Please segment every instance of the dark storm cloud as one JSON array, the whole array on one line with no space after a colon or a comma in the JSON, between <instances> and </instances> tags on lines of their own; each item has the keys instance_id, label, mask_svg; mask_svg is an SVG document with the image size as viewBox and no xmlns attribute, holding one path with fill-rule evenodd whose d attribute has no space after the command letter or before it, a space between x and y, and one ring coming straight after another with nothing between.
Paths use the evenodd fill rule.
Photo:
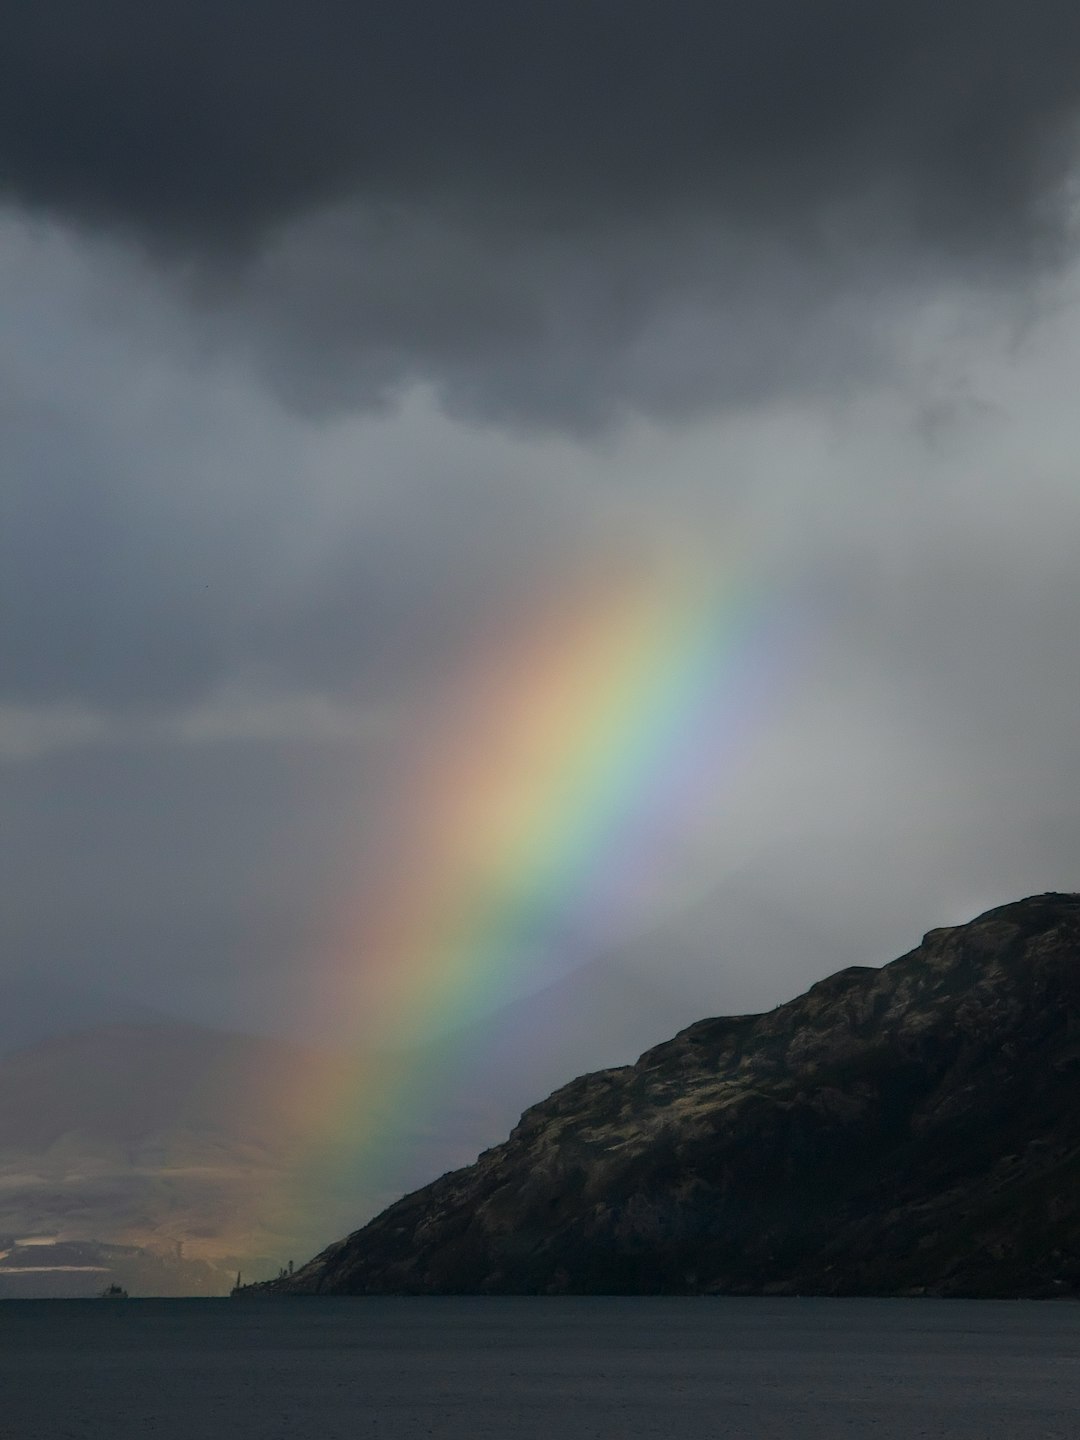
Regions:
<instances>
[{"instance_id":1,"label":"dark storm cloud","mask_svg":"<svg viewBox=\"0 0 1080 1440\"><path fill-rule=\"evenodd\" d=\"M655 0L316 0L195 0L147 5L140 0L17 0L7 7L0 73L0 165L8 190L22 200L174 240L212 245L252 236L319 203L353 196L444 204L487 202L495 219L514 211L523 222L575 226L582 217L702 204L754 222L883 183L907 190L921 227L940 232L986 225L1007 228L1061 171L1052 141L1080 95L1080 14L1072 0Z\"/></svg>"},{"instance_id":2,"label":"dark storm cloud","mask_svg":"<svg viewBox=\"0 0 1080 1440\"><path fill-rule=\"evenodd\" d=\"M456 412L588 428L623 411L686 412L839 381L871 364L867 301L929 277L969 281L1061 253L1080 83L1080 9L1070 0L600 0L307 0L192 0L185 5L122 0L24 0L8 7L0 56L0 183L14 204L141 241L201 298L200 316L225 344L242 343L294 404L313 409L381 405L409 380L427 380Z\"/></svg>"}]
</instances>

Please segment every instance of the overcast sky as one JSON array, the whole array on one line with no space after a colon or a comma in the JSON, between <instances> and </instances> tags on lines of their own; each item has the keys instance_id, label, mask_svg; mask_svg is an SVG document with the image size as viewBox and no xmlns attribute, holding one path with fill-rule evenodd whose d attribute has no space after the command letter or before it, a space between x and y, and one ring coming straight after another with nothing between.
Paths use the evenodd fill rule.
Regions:
<instances>
[{"instance_id":1,"label":"overcast sky","mask_svg":"<svg viewBox=\"0 0 1080 1440\"><path fill-rule=\"evenodd\" d=\"M757 604L785 621L766 697L755 699L697 826L676 838L680 865L608 941L618 972L662 976L684 1017L776 1003L844 963L884 963L934 927L1035 890L1076 888L1080 867L1080 483L1080 261L1075 236L1080 10L1072 0L456 0L14 1L0 52L0 624L0 775L4 807L3 952L10 969L190 1017L255 1029L333 1025L309 997L350 961L342 917L392 839L412 755L493 622L662 535L691 535L721 573L735 552ZM512 972L519 992L602 957L553 947Z\"/></svg>"}]
</instances>

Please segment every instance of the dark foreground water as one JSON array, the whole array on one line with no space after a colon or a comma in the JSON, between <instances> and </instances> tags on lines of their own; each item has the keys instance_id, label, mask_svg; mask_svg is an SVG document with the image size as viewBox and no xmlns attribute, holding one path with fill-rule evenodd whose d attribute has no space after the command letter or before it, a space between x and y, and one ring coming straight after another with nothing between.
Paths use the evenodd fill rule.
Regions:
<instances>
[{"instance_id":1,"label":"dark foreground water","mask_svg":"<svg viewBox=\"0 0 1080 1440\"><path fill-rule=\"evenodd\" d=\"M678 1299L360 1299L272 1301L0 1302L0 1435L5 1440L352 1440L439 1436L447 1440L634 1440L638 1437L722 1437L726 1440L814 1440L818 1437L947 1437L951 1440L1075 1440L1080 1434L1080 1306L1064 1303Z\"/></svg>"}]
</instances>

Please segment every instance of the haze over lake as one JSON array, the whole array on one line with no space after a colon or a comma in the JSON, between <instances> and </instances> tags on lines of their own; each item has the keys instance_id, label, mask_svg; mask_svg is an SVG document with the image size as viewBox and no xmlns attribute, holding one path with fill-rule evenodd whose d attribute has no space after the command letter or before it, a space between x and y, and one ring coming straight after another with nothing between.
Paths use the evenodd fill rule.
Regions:
<instances>
[{"instance_id":1,"label":"haze over lake","mask_svg":"<svg viewBox=\"0 0 1080 1440\"><path fill-rule=\"evenodd\" d=\"M821 1440L870 1435L879 1440L1066 1440L1080 1424L1080 1308L1068 1303L727 1299L469 1299L225 1301L11 1302L0 1304L0 1435L5 1440L217 1440L332 1440L434 1436L444 1440L621 1440L700 1435L735 1440Z\"/></svg>"}]
</instances>

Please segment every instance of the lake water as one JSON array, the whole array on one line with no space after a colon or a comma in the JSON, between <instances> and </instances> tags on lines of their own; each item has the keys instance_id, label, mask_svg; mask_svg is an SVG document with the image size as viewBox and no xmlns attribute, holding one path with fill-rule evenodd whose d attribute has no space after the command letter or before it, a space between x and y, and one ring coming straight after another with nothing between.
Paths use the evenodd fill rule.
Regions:
<instances>
[{"instance_id":1,"label":"lake water","mask_svg":"<svg viewBox=\"0 0 1080 1440\"><path fill-rule=\"evenodd\" d=\"M639 1437L721 1437L725 1440L812 1440L818 1437L901 1437L905 1440L1075 1440L1080 1434L1080 1305L1058 1303L826 1300L541 1298L245 1301L0 1301L0 1435L5 1440L383 1440L635 1440Z\"/></svg>"}]
</instances>

